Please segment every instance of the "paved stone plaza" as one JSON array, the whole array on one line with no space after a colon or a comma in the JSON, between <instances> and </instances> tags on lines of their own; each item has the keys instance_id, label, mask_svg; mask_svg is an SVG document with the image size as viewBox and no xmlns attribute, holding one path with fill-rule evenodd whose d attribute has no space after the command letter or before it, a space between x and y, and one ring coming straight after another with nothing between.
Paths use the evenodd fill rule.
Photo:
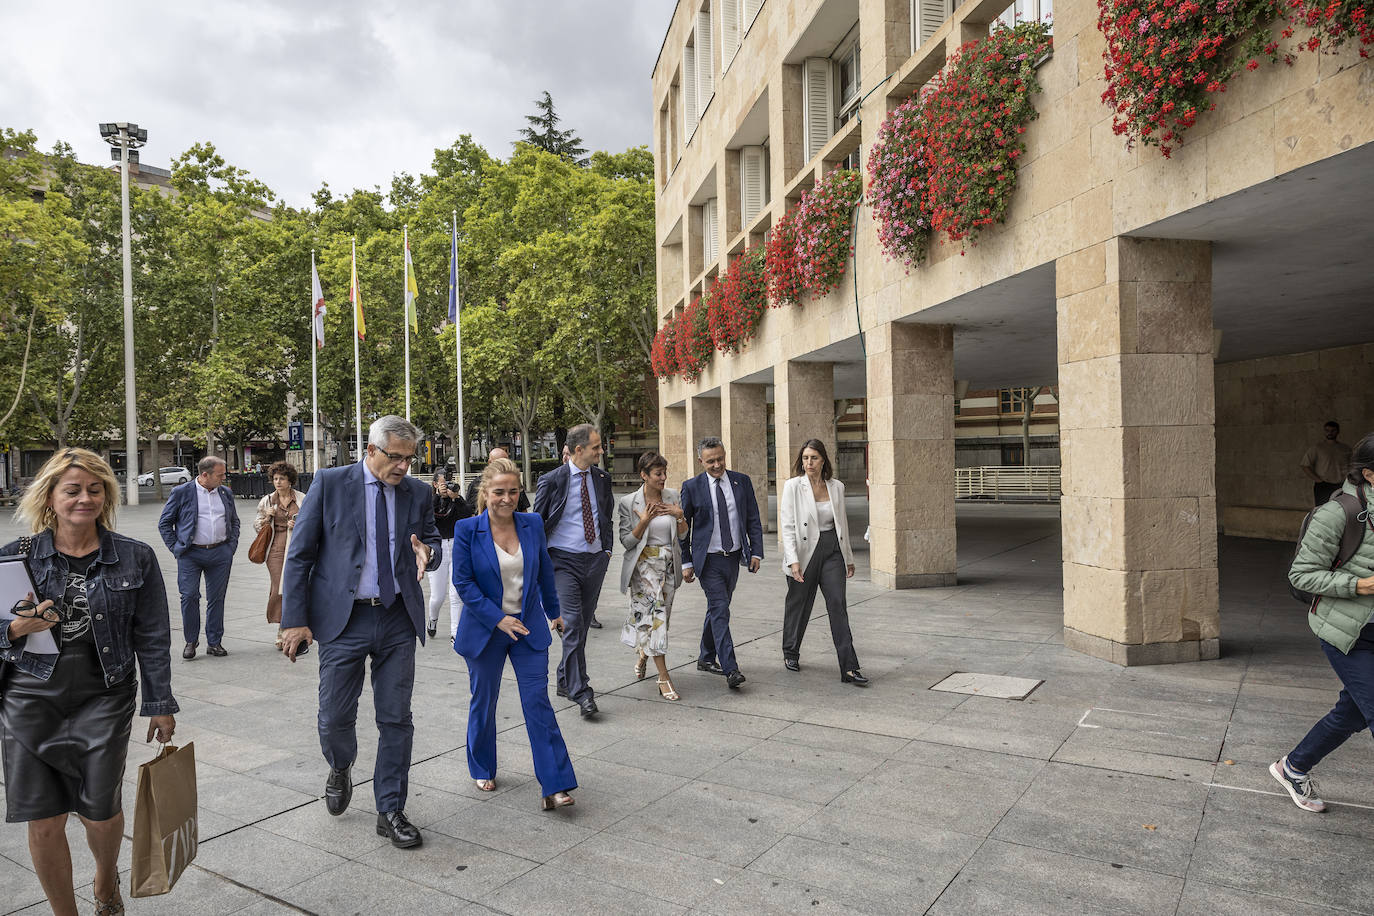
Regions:
<instances>
[{"instance_id":1,"label":"paved stone plaza","mask_svg":"<svg viewBox=\"0 0 1374 916\"><path fill-rule=\"evenodd\" d=\"M1332 755L1317 772L1330 812L1305 814L1281 794L1265 768L1329 708L1339 687L1282 581L1289 545L1221 538L1222 659L1186 665L1125 669L1066 650L1062 645L1059 524L1055 509L978 506L959 507L959 587L891 593L870 585L863 552L849 594L856 647L871 689L840 684L822 605L807 634L800 675L783 670L780 649L783 584L774 553L757 576L741 576L732 625L747 683L738 694L692 665L705 605L698 586L684 586L675 609L669 660L682 703L657 700L653 679L635 682L632 651L617 641L623 602L610 575L587 656L602 715L585 723L567 700L554 702L580 781L575 807L543 814L512 680L505 685L498 793L479 793L468 777L463 749L468 689L463 663L443 639L421 650L414 705L416 733L408 813L425 834L422 849L395 851L374 833L370 782L361 782L346 815L331 819L320 800L326 771L315 735L316 654L292 666L275 652L263 612L267 570L247 563L245 534L230 585L224 658L173 659L179 742L194 741L199 769L199 857L169 896L128 902L130 914L420 913L607 914L705 913L1296 914L1374 911L1373 746L1362 736ZM47 913L19 824L0 827L0 912ZM955 671L1044 679L1023 702L928 689ZM174 650L181 650L173 564L156 535L157 504L122 511L121 530L158 545L172 605ZM376 736L364 691L355 778L369 779ZM124 792L131 833L136 767L152 756L137 719ZM79 896L89 901L91 864L78 826L71 829ZM7 517L0 532L7 541L18 529Z\"/></svg>"}]
</instances>

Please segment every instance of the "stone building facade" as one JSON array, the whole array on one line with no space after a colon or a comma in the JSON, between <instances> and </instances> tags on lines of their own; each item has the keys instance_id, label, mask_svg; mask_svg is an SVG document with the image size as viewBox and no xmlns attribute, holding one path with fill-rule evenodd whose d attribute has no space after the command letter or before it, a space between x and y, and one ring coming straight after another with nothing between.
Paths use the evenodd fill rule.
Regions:
<instances>
[{"instance_id":1,"label":"stone building facade","mask_svg":"<svg viewBox=\"0 0 1374 916\"><path fill-rule=\"evenodd\" d=\"M893 589L955 584L955 391L1051 385L1056 395L1061 465L1065 644L1124 665L1216 658L1220 648L1218 524L1234 516L1239 534L1282 530L1311 495L1296 464L1325 419L1338 418L1352 440L1374 427L1374 282L1366 268L1374 237L1374 64L1348 48L1242 74L1167 159L1152 147L1127 147L1103 102L1103 40L1093 0L1062 0L1053 7L1054 52L1038 70L1041 87L1009 217L966 250L940 243L911 271L883 256L868 206L861 207L853 261L837 291L797 308L771 309L742 353L716 355L693 384L676 377L660 384L660 441L676 475L696 469L690 444L706 433L724 437L732 466L752 475L762 495L771 469L782 479L801 440L815 435L834 444L836 402L864 398L873 580ZM925 84L963 42L985 35L1000 16L1042 13L1035 3L971 0L955 9L915 0L679 0L664 40L652 83L657 155L659 321L680 313L737 254L756 243L818 177L838 167L862 163L886 114ZM767 466L770 403L777 469Z\"/></svg>"}]
</instances>

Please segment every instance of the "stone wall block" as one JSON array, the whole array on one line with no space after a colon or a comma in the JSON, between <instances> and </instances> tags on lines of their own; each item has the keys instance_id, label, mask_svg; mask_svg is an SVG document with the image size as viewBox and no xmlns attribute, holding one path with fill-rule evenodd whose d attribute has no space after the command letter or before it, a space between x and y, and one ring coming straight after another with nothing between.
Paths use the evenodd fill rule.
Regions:
<instances>
[{"instance_id":1,"label":"stone wall block","mask_svg":"<svg viewBox=\"0 0 1374 916\"><path fill-rule=\"evenodd\" d=\"M1122 426L1122 406L1120 398L1113 393L1122 391L1123 358L1118 355L1061 364L1059 370L1060 426L1062 430L1091 428L1118 427Z\"/></svg>"},{"instance_id":2,"label":"stone wall block","mask_svg":"<svg viewBox=\"0 0 1374 916\"><path fill-rule=\"evenodd\" d=\"M903 529L899 527L894 533L894 544L897 560L896 574L901 575L920 574L934 572L955 571L957 564L957 539L954 526L944 529Z\"/></svg>"},{"instance_id":3,"label":"stone wall block","mask_svg":"<svg viewBox=\"0 0 1374 916\"><path fill-rule=\"evenodd\" d=\"M1175 282L1196 282L1210 284L1212 275L1210 244L1189 240L1120 237L1115 240L1118 251L1120 276L1123 280Z\"/></svg>"},{"instance_id":4,"label":"stone wall block","mask_svg":"<svg viewBox=\"0 0 1374 916\"><path fill-rule=\"evenodd\" d=\"M1135 431L1118 427L1066 430L1061 431L1060 444L1063 496L1124 498L1136 489L1140 474L1138 463L1138 450L1126 446L1126 441Z\"/></svg>"},{"instance_id":5,"label":"stone wall block","mask_svg":"<svg viewBox=\"0 0 1374 916\"><path fill-rule=\"evenodd\" d=\"M1096 286L1083 291L1058 297L1056 301L1058 361L1062 364L1104 357L1110 357L1123 351L1122 316L1119 304L1122 285L1113 283Z\"/></svg>"},{"instance_id":6,"label":"stone wall block","mask_svg":"<svg viewBox=\"0 0 1374 916\"><path fill-rule=\"evenodd\" d=\"M1133 598L1138 600L1139 588L1130 586L1139 581L1139 574L1081 564L1065 560L1063 567L1064 601L1064 623L1066 627L1119 643L1136 644L1141 642L1143 629L1140 614L1130 612L1128 601Z\"/></svg>"},{"instance_id":7,"label":"stone wall block","mask_svg":"<svg viewBox=\"0 0 1374 916\"><path fill-rule=\"evenodd\" d=\"M1100 287L1106 283L1105 252L1106 245L1104 243L1086 247L1058 259L1055 266L1056 296L1062 298Z\"/></svg>"},{"instance_id":8,"label":"stone wall block","mask_svg":"<svg viewBox=\"0 0 1374 916\"><path fill-rule=\"evenodd\" d=\"M1126 499L1120 510L1120 517L1123 521L1124 569L1148 570L1194 568L1203 565L1204 558L1202 545L1205 540L1215 543L1215 514L1201 512L1200 499L1185 497Z\"/></svg>"},{"instance_id":9,"label":"stone wall block","mask_svg":"<svg viewBox=\"0 0 1374 916\"><path fill-rule=\"evenodd\" d=\"M1275 168L1281 173L1339 153L1374 140L1374 70L1366 64L1345 70L1275 104L1274 113Z\"/></svg>"},{"instance_id":10,"label":"stone wall block","mask_svg":"<svg viewBox=\"0 0 1374 916\"><path fill-rule=\"evenodd\" d=\"M1215 395L1210 354L1153 353L1149 354L1127 354L1120 357L1121 424L1136 426L1192 425L1212 425L1215 417ZM1090 389L1100 396L1103 389Z\"/></svg>"},{"instance_id":11,"label":"stone wall block","mask_svg":"<svg viewBox=\"0 0 1374 916\"><path fill-rule=\"evenodd\" d=\"M893 413L892 428L901 431L906 438L916 440L948 440L951 444L950 458L953 459L952 445L954 437L954 398L952 394L912 394L891 401Z\"/></svg>"},{"instance_id":12,"label":"stone wall block","mask_svg":"<svg viewBox=\"0 0 1374 916\"><path fill-rule=\"evenodd\" d=\"M1129 444L1124 462L1127 471L1124 494L1129 497L1155 496L1166 497L1210 497L1215 495L1214 469L1216 461L1216 437L1210 425L1185 426L1131 427L1124 430L1123 439Z\"/></svg>"},{"instance_id":13,"label":"stone wall block","mask_svg":"<svg viewBox=\"0 0 1374 916\"><path fill-rule=\"evenodd\" d=\"M1071 496L1065 493L1060 504L1062 548L1063 560L1066 566L1070 563L1118 570L1126 568L1125 553L1126 522L1124 500L1094 496Z\"/></svg>"},{"instance_id":14,"label":"stone wall block","mask_svg":"<svg viewBox=\"0 0 1374 916\"><path fill-rule=\"evenodd\" d=\"M1210 282L1139 281L1131 284L1137 337L1133 351L1141 353L1204 353L1210 356L1213 345L1213 332ZM1127 306L1123 295L1123 309Z\"/></svg>"},{"instance_id":15,"label":"stone wall block","mask_svg":"<svg viewBox=\"0 0 1374 916\"><path fill-rule=\"evenodd\" d=\"M1141 642L1177 642L1187 638L1181 608L1186 610L1188 603L1187 570L1144 570L1136 579L1138 591L1127 600L1139 606L1142 626ZM1191 638L1198 638L1195 633Z\"/></svg>"},{"instance_id":16,"label":"stone wall block","mask_svg":"<svg viewBox=\"0 0 1374 916\"><path fill-rule=\"evenodd\" d=\"M1220 126L1208 141L1207 182L1207 197L1213 200L1271 179L1275 174L1274 117L1272 108L1264 108L1238 121ZM1252 84L1263 84L1265 80L1237 80L1231 85ZM1225 108L1229 109L1231 104L1236 101L1228 90Z\"/></svg>"}]
</instances>

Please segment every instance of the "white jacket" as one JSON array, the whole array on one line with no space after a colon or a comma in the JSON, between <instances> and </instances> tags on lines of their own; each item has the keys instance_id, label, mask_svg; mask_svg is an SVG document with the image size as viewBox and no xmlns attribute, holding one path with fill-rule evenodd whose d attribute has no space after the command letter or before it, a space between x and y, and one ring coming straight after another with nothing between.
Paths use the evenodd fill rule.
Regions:
<instances>
[{"instance_id":1,"label":"white jacket","mask_svg":"<svg viewBox=\"0 0 1374 916\"><path fill-rule=\"evenodd\" d=\"M797 562L804 573L813 554L820 535L816 503L808 480L805 475L786 479L779 501L781 530L782 572L790 576L790 565ZM831 505L834 511L836 536L846 565L854 565L845 509L845 491L842 482L832 477L827 483Z\"/></svg>"},{"instance_id":2,"label":"white jacket","mask_svg":"<svg viewBox=\"0 0 1374 916\"><path fill-rule=\"evenodd\" d=\"M639 520L639 514L646 507L645 490L643 485L635 491L620 497L617 503L619 540L625 548L620 579L620 591L627 594L633 571L645 547L645 539L635 539L633 531ZM682 586L682 563L676 526L671 541L672 570L675 587ZM662 492L662 501L667 504L680 505L680 499L676 490L665 487Z\"/></svg>"}]
</instances>

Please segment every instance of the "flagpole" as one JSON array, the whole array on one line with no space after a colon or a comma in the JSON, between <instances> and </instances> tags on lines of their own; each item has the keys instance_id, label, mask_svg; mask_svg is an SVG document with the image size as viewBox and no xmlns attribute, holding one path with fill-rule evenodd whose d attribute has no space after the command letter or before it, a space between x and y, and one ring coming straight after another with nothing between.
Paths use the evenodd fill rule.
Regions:
<instances>
[{"instance_id":1,"label":"flagpole","mask_svg":"<svg viewBox=\"0 0 1374 916\"><path fill-rule=\"evenodd\" d=\"M455 263L453 267L454 279L455 312L456 384L457 389L459 472L461 482L464 478L467 466L466 448L467 444L464 428L462 368L461 359L461 330L456 259L457 250L456 227L456 210L453 210L453 255Z\"/></svg>"},{"instance_id":2,"label":"flagpole","mask_svg":"<svg viewBox=\"0 0 1374 916\"><path fill-rule=\"evenodd\" d=\"M410 312L411 304L409 292L409 269L410 263L408 243L408 225L403 225L403 303L403 321L405 325L403 332L405 343L404 347L405 367L405 417L407 422L411 422L411 376L409 334L410 330Z\"/></svg>"},{"instance_id":3,"label":"flagpole","mask_svg":"<svg viewBox=\"0 0 1374 916\"><path fill-rule=\"evenodd\" d=\"M364 436L362 427L360 375L358 321L361 294L357 281L356 258L356 235L352 240L352 266L353 320L354 332L353 337L355 388L355 414L357 449L357 460L362 460L364 453Z\"/></svg>"},{"instance_id":4,"label":"flagpole","mask_svg":"<svg viewBox=\"0 0 1374 916\"><path fill-rule=\"evenodd\" d=\"M317 312L319 304L315 296L314 284L317 271L315 260L315 252L312 248L311 256L312 274L311 306L310 315L310 326L312 365L312 453L311 473L317 472L319 468L319 425L317 369L317 353L319 342L316 332Z\"/></svg>"}]
</instances>

